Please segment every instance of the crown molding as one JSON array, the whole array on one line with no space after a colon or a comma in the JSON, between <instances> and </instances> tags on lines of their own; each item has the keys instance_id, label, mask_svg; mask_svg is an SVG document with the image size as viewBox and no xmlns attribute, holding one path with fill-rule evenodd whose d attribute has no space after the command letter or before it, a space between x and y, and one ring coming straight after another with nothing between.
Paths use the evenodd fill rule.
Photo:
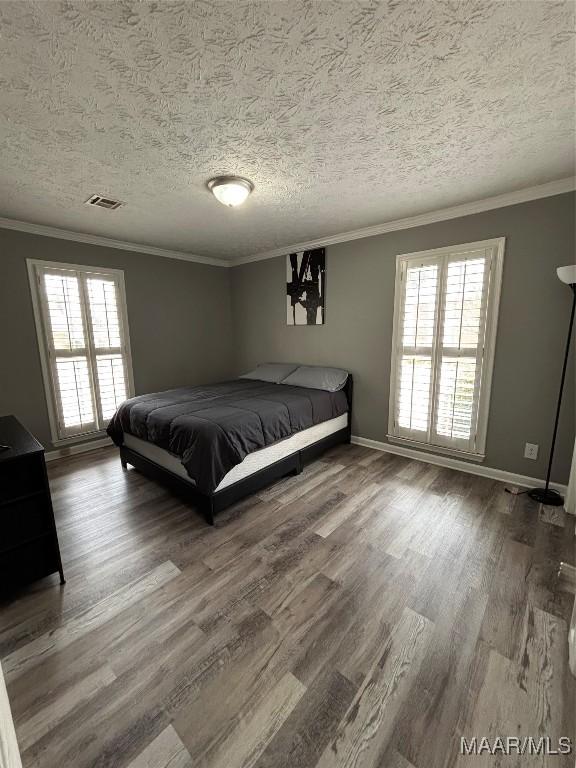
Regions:
<instances>
[{"instance_id":1,"label":"crown molding","mask_svg":"<svg viewBox=\"0 0 576 768\"><path fill-rule=\"evenodd\" d=\"M231 260L227 260L184 252L164 249L152 246L119 240L0 217L0 228L8 229L43 236L152 255L162 257L227 268L272 258L306 249L326 246L379 235L395 231L412 228L543 198L570 192L576 189L576 176L563 179L472 202L459 205L360 229L341 233L309 241L284 246L268 251Z\"/></svg>"},{"instance_id":2,"label":"crown molding","mask_svg":"<svg viewBox=\"0 0 576 768\"><path fill-rule=\"evenodd\" d=\"M232 260L229 264L234 267L249 263L273 258L311 248L322 247L383 234L395 231L412 228L479 213L495 209L570 192L576 189L576 176L563 179L480 200L401 219L394 220L381 224L299 243L287 245L276 249Z\"/></svg>"},{"instance_id":3,"label":"crown molding","mask_svg":"<svg viewBox=\"0 0 576 768\"><path fill-rule=\"evenodd\" d=\"M62 229L0 217L0 228L19 231L42 236L128 251L220 267L229 267L232 263L211 257L207 257L189 253L164 249L146 245L119 240Z\"/></svg>"}]
</instances>

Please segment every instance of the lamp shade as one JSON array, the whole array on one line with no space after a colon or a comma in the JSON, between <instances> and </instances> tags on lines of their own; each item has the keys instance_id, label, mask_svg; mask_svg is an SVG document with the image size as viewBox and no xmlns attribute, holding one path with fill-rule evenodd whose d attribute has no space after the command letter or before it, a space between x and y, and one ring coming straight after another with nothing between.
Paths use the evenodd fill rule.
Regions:
<instances>
[{"instance_id":1,"label":"lamp shade","mask_svg":"<svg viewBox=\"0 0 576 768\"><path fill-rule=\"evenodd\" d=\"M563 282L569 285L573 285L576 284L576 265L568 265L566 266L558 267L557 272L558 278Z\"/></svg>"}]
</instances>

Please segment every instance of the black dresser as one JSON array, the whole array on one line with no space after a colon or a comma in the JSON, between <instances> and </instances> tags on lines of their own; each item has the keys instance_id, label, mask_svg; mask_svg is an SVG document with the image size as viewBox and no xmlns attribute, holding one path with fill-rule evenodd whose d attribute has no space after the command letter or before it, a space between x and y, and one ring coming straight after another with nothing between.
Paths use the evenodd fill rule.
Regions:
<instances>
[{"instance_id":1,"label":"black dresser","mask_svg":"<svg viewBox=\"0 0 576 768\"><path fill-rule=\"evenodd\" d=\"M5 592L17 585L24 584L56 572L60 573L60 582L65 583L45 463L43 446L12 416L0 417L0 444L9 446L8 450L0 448L0 591Z\"/></svg>"}]
</instances>

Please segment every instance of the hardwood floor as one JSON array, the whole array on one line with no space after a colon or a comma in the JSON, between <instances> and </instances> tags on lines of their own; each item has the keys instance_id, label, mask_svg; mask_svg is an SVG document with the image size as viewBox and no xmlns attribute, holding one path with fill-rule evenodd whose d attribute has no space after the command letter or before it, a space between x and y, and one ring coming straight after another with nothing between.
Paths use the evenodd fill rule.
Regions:
<instances>
[{"instance_id":1,"label":"hardwood floor","mask_svg":"<svg viewBox=\"0 0 576 768\"><path fill-rule=\"evenodd\" d=\"M132 470L122 471L116 450L107 449L50 464L50 476L67 584L60 588L55 577L39 582L0 606L0 655L25 768L125 768L313 768L430 768L491 765L573 765L574 756L473 757L460 755L460 738L520 736L574 737L576 680L568 672L567 631L572 598L557 587L559 561L574 563L574 519L558 511L541 510L528 497L507 495L501 483L354 446L340 446L293 478L288 478L219 515L214 529L162 488Z\"/></svg>"}]
</instances>

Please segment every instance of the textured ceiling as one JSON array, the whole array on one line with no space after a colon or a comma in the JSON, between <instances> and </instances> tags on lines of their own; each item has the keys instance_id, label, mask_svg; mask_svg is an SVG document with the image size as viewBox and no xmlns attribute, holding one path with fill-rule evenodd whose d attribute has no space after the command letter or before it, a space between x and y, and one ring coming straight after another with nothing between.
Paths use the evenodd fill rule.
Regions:
<instances>
[{"instance_id":1,"label":"textured ceiling","mask_svg":"<svg viewBox=\"0 0 576 768\"><path fill-rule=\"evenodd\" d=\"M511 191L571 175L574 171L574 6L572 2L411 1L281 2L18 2L0 1L0 216L205 255L232 258ZM255 183L255 192L243 208L229 210L218 203L203 186L210 176L222 173L244 174ZM115 213L82 205L93 192L128 202Z\"/></svg>"}]
</instances>

